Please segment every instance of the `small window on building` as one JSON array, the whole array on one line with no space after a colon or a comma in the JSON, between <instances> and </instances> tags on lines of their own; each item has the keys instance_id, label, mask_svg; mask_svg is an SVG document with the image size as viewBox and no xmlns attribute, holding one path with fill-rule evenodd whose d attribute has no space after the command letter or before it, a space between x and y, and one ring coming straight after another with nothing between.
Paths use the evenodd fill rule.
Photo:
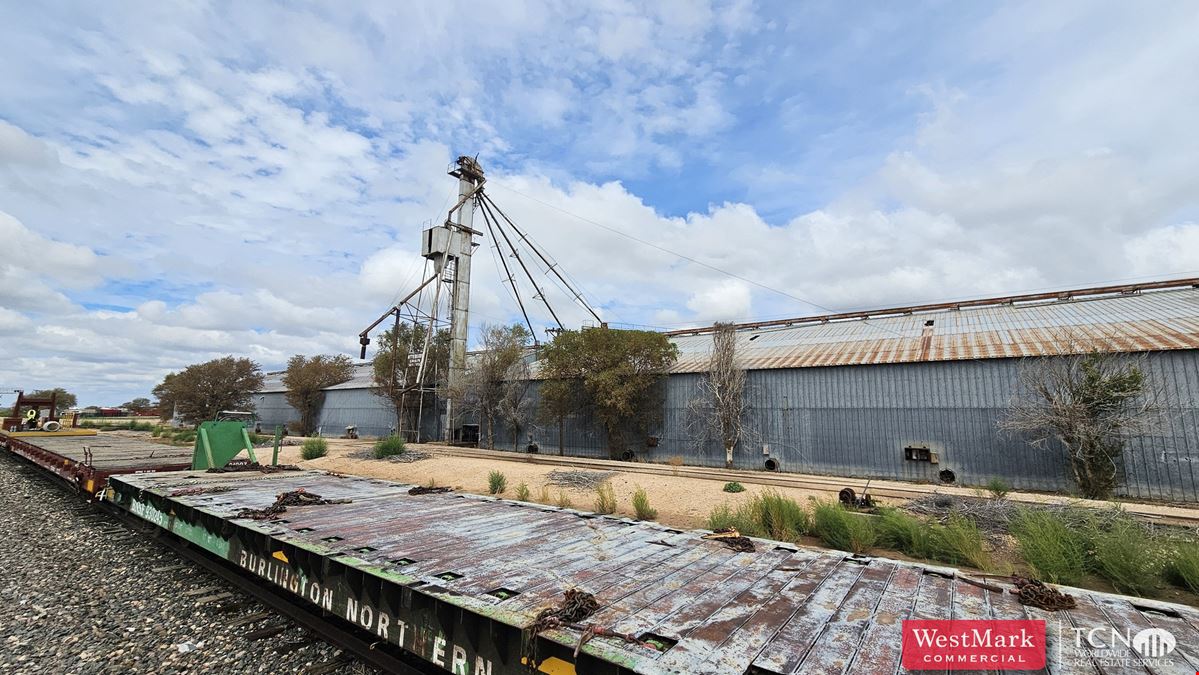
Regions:
<instances>
[{"instance_id":1,"label":"small window on building","mask_svg":"<svg viewBox=\"0 0 1199 675\"><path fill-rule=\"evenodd\" d=\"M910 446L904 448L905 459L911 461L931 461L931 453L928 447Z\"/></svg>"},{"instance_id":2,"label":"small window on building","mask_svg":"<svg viewBox=\"0 0 1199 675\"><path fill-rule=\"evenodd\" d=\"M749 338L749 341L753 341L759 338L760 336L760 334L755 334Z\"/></svg>"},{"instance_id":3,"label":"small window on building","mask_svg":"<svg viewBox=\"0 0 1199 675\"><path fill-rule=\"evenodd\" d=\"M935 321L931 319L924 322L924 326L929 327L934 326Z\"/></svg>"}]
</instances>

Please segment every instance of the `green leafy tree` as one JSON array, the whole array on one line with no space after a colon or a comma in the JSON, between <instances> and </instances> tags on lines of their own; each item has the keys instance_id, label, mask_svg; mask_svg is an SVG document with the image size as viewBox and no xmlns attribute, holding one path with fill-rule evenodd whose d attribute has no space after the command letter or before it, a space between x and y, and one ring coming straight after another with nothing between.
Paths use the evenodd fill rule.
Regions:
<instances>
[{"instance_id":1,"label":"green leafy tree","mask_svg":"<svg viewBox=\"0 0 1199 675\"><path fill-rule=\"evenodd\" d=\"M120 406L129 410L135 413L141 413L152 408L152 403L148 398L140 397L125 403Z\"/></svg>"},{"instance_id":2,"label":"green leafy tree","mask_svg":"<svg viewBox=\"0 0 1199 675\"><path fill-rule=\"evenodd\" d=\"M1120 484L1123 452L1129 438L1156 432L1163 424L1167 398L1165 390L1145 373L1142 357L1093 351L1067 356L1041 357L1027 360L1020 372L1018 390L999 425L1001 429L1025 434L1032 446L1055 452L1064 452L1082 494L1091 499L1107 499Z\"/></svg>"},{"instance_id":3,"label":"green leafy tree","mask_svg":"<svg viewBox=\"0 0 1199 675\"><path fill-rule=\"evenodd\" d=\"M519 433L527 418L530 407L527 397L530 382L524 354L532 338L525 326L515 324L511 326L486 325L482 327L482 349L469 359L466 372L461 382L456 383L450 393L460 413L476 414L481 424L486 446L494 449L497 421L511 429L514 447L519 443Z\"/></svg>"},{"instance_id":4,"label":"green leafy tree","mask_svg":"<svg viewBox=\"0 0 1199 675\"><path fill-rule=\"evenodd\" d=\"M619 458L627 447L627 434L634 432L644 435L662 420L662 380L667 370L677 359L677 348L663 334L647 331L596 328L577 331L563 331L542 348L540 356L540 376L552 385L541 389L543 414L561 415L564 410L589 408L607 432L610 457Z\"/></svg>"},{"instance_id":5,"label":"green leafy tree","mask_svg":"<svg viewBox=\"0 0 1199 675\"><path fill-rule=\"evenodd\" d=\"M353 364L346 355L329 356L323 355L308 357L296 355L289 360L282 382L286 390L285 399L300 415L297 432L306 437L313 433L325 396L324 388L349 381L353 374Z\"/></svg>"},{"instance_id":6,"label":"green leafy tree","mask_svg":"<svg viewBox=\"0 0 1199 675\"><path fill-rule=\"evenodd\" d=\"M389 403L395 412L397 423L397 433L402 435L406 429L419 429L419 415L422 405L431 406L435 404L435 395L432 390L443 384L448 364L450 335L447 330L436 331L429 341L429 353L423 373L420 366L427 328L421 324L402 323L384 332L377 341L378 347L372 361L373 386L372 392Z\"/></svg>"},{"instance_id":7,"label":"green leafy tree","mask_svg":"<svg viewBox=\"0 0 1199 675\"><path fill-rule=\"evenodd\" d=\"M77 396L60 387L50 389L38 390L26 395L31 398L48 398L53 394L57 394L56 403L57 410L64 410L76 407L77 403Z\"/></svg>"},{"instance_id":8,"label":"green leafy tree","mask_svg":"<svg viewBox=\"0 0 1199 675\"><path fill-rule=\"evenodd\" d=\"M189 366L178 373L169 373L152 392L159 402L162 417L168 420L176 409L185 423L193 424L212 419L222 410L246 410L251 407L253 394L263 387L263 375L258 364L249 359L228 356Z\"/></svg>"},{"instance_id":9,"label":"green leafy tree","mask_svg":"<svg viewBox=\"0 0 1199 675\"><path fill-rule=\"evenodd\" d=\"M558 443L559 455L564 455L565 439L565 425L567 418L583 409L586 405L581 378L572 375L568 377L556 377L542 380L539 387L539 405L536 413L543 423L556 425L558 429Z\"/></svg>"}]
</instances>

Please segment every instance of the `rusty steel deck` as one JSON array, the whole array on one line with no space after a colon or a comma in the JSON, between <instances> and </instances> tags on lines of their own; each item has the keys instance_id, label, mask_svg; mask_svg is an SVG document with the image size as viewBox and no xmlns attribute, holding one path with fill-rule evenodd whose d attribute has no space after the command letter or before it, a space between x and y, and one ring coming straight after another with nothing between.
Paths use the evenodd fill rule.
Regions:
<instances>
[{"instance_id":1,"label":"rusty steel deck","mask_svg":"<svg viewBox=\"0 0 1199 675\"><path fill-rule=\"evenodd\" d=\"M113 477L107 497L116 505L399 646L452 673L524 673L532 656L546 673L901 673L901 624L904 619L1045 619L1049 673L1191 672L1199 669L1199 611L1189 607L1072 589L1078 608L1052 613L1020 604L1013 595L966 582L954 570L757 540L754 552L737 552L696 532L559 508L464 494L409 495L407 484L299 470L275 474L178 472ZM1169 630L1178 640L1167 666L1112 664L1099 653L1074 651L1075 636L1094 628L1136 632L1151 626ZM547 630L531 641L527 629L541 609L558 605L568 588L592 592L601 606L586 622L637 638L635 643L602 636L590 639L576 652L581 633L563 628ZM346 503L291 507L270 521L237 517L240 510L268 507L282 492L300 490Z\"/></svg>"},{"instance_id":2,"label":"rusty steel deck","mask_svg":"<svg viewBox=\"0 0 1199 675\"><path fill-rule=\"evenodd\" d=\"M64 434L60 436L43 434L35 436L0 432L0 445L66 480L85 492L93 494L103 488L108 477L117 474L182 470L190 467L193 453L191 448L178 447L132 438L107 434L80 436Z\"/></svg>"}]
</instances>

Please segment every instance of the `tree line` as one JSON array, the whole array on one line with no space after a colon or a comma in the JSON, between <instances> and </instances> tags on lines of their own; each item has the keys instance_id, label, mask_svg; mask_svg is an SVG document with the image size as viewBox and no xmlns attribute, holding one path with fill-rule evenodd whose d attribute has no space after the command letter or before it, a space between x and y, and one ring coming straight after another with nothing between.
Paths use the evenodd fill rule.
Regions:
<instances>
[{"instance_id":1,"label":"tree line","mask_svg":"<svg viewBox=\"0 0 1199 675\"><path fill-rule=\"evenodd\" d=\"M505 442L519 449L522 434L534 423L557 428L559 454L565 453L567 420L579 415L595 423L605 434L610 457L623 458L636 438L644 441L662 421L664 378L677 358L677 347L657 332L600 328L559 332L550 342L536 346L524 326L482 326L480 350L469 354L465 376L451 387L445 382L450 340L446 330L429 335L421 325L400 324L382 335L370 369L371 390L395 410L398 435L412 435L426 410L438 411L439 399L450 398L458 414L453 422L474 419L480 426L480 444L490 448ZM1143 357L1117 353L1063 335L1070 354L1022 360L1011 400L999 420L997 432L1014 433L1036 447L1064 458L1082 495L1091 498L1109 498L1122 482L1123 451L1131 439L1163 429L1172 398L1146 370ZM737 352L737 336L733 325L719 324L714 329L708 369L700 377L686 411L685 434L700 447L715 441L724 449L726 467L733 467L735 451L756 437L750 423L752 397ZM253 408L253 396L263 387L263 373L252 360L228 356L168 374L153 391L164 419L176 414L190 425L214 417L219 410ZM347 356L292 356L282 379L288 403L298 412L291 431L307 436L315 431L326 388L351 380L355 368ZM536 404L530 393L537 382Z\"/></svg>"}]
</instances>

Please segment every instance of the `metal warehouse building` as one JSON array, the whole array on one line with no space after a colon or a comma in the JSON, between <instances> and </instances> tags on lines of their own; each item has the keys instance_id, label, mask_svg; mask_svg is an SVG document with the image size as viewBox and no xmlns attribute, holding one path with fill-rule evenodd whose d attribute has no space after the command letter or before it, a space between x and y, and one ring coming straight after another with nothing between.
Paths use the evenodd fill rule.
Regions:
<instances>
[{"instance_id":1,"label":"metal warehouse building","mask_svg":"<svg viewBox=\"0 0 1199 675\"><path fill-rule=\"evenodd\" d=\"M1132 440L1124 455L1124 496L1199 502L1199 279L1023 296L748 324L739 327L738 356L748 376L753 441L737 448L737 467L930 482L951 476L960 484L981 484L997 476L1019 489L1070 490L1073 486L1065 460L1056 454L1030 447L1023 439L998 431L997 423L1011 400L1021 368L1028 357L1052 357L1077 349L1080 340L1089 349L1144 354L1146 369L1173 395L1167 426L1159 435ZM680 356L667 381L663 423L654 440L634 449L637 459L663 462L680 455L687 464L724 466L724 454L718 443L698 444L684 433L688 403L707 364L712 335L701 330L670 333ZM385 402L370 393L370 368L362 367L352 381L329 389L321 421L328 436L353 423L366 435L386 434L395 426L394 415ZM569 455L607 457L604 432L583 415L568 421L565 452ZM264 424L283 423L296 417L284 401L278 373L271 375L257 405ZM533 426L521 432L522 447L530 437L546 452L557 451L558 428ZM424 425L428 437L437 437L434 415ZM497 437L497 447L512 447L507 434Z\"/></svg>"}]
</instances>

